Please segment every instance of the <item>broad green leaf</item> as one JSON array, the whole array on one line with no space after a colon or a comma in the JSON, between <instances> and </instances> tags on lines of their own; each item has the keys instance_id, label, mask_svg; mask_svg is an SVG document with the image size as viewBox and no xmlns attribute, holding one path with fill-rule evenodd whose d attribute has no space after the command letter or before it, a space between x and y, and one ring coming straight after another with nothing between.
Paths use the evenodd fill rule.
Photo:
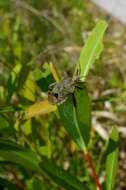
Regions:
<instances>
[{"instance_id":1,"label":"broad green leaf","mask_svg":"<svg viewBox=\"0 0 126 190\"><path fill-rule=\"evenodd\" d=\"M107 27L107 23L106 22L101 20L101 21L98 22L93 30L91 34L87 40L87 41L84 47L82 48L79 60L79 64L81 80L84 81L84 80L87 75L90 68L93 63L94 63L95 59L98 59L103 48L103 43L102 45L103 37L104 33Z\"/></svg>"},{"instance_id":2,"label":"broad green leaf","mask_svg":"<svg viewBox=\"0 0 126 190\"><path fill-rule=\"evenodd\" d=\"M118 157L119 153L118 144L119 139L118 132L116 127L113 127L112 131L110 135L108 144L107 153L106 168L106 190L114 190L115 179L117 171L118 161Z\"/></svg>"},{"instance_id":3,"label":"broad green leaf","mask_svg":"<svg viewBox=\"0 0 126 190\"><path fill-rule=\"evenodd\" d=\"M8 189L6 190L20 190L15 184L1 177L0 178L0 188L3 188L1 189L6 188Z\"/></svg>"},{"instance_id":4,"label":"broad green leaf","mask_svg":"<svg viewBox=\"0 0 126 190\"><path fill-rule=\"evenodd\" d=\"M89 189L74 176L70 175L69 172L64 170L60 167L54 164L55 163L49 160L45 159L44 159L42 163L40 165L43 171L55 182L60 186L65 188L69 190L84 190L84 189L88 190Z\"/></svg>"},{"instance_id":5,"label":"broad green leaf","mask_svg":"<svg viewBox=\"0 0 126 190\"><path fill-rule=\"evenodd\" d=\"M67 100L64 103L59 106L58 107L59 113L62 120L63 120L64 126L70 135L73 139L83 151L85 148L85 144L83 139L82 136L79 126L77 119L76 112L73 102L72 96L69 96Z\"/></svg>"},{"instance_id":6,"label":"broad green leaf","mask_svg":"<svg viewBox=\"0 0 126 190\"><path fill-rule=\"evenodd\" d=\"M75 104L76 102L75 108L77 116L78 123L79 125L79 129L84 141L87 147L89 140L90 136L91 122L91 108L90 101L86 88L82 89L77 88L74 93L75 99Z\"/></svg>"},{"instance_id":7,"label":"broad green leaf","mask_svg":"<svg viewBox=\"0 0 126 190\"><path fill-rule=\"evenodd\" d=\"M9 161L11 163L18 164L24 167L25 168L26 168L30 169L34 171L38 171L38 172L40 171L38 158L37 157L35 153L27 149L22 148L21 146L10 141L2 140L0 140L0 160L5 161Z\"/></svg>"}]
</instances>

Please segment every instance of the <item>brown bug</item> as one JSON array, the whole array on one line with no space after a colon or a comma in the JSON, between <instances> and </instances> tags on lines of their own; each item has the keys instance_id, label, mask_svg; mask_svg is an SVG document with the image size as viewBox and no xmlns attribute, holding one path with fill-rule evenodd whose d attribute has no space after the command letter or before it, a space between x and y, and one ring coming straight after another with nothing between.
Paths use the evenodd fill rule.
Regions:
<instances>
[{"instance_id":1,"label":"brown bug","mask_svg":"<svg viewBox=\"0 0 126 190\"><path fill-rule=\"evenodd\" d=\"M80 77L78 76L70 77L69 78L66 74L61 81L53 83L54 84L49 85L48 95L48 99L49 103L54 104L60 105L61 104L67 99L68 95L73 94L76 87L81 88L82 88L82 84L84 84L84 82L80 81Z\"/></svg>"}]
</instances>

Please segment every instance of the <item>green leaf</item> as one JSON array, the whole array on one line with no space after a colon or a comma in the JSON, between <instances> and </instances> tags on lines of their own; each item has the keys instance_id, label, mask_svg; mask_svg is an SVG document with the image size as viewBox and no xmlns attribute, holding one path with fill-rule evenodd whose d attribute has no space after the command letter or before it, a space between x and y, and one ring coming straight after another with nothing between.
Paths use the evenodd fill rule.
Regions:
<instances>
[{"instance_id":1,"label":"green leaf","mask_svg":"<svg viewBox=\"0 0 126 190\"><path fill-rule=\"evenodd\" d=\"M90 101L86 88L82 89L77 88L74 93L76 105L75 107L78 121L79 125L79 129L84 141L87 147L89 140L90 136L91 124L91 108Z\"/></svg>"},{"instance_id":2,"label":"green leaf","mask_svg":"<svg viewBox=\"0 0 126 190\"><path fill-rule=\"evenodd\" d=\"M112 190L114 189L115 179L117 171L118 161L118 156L119 152L118 147L118 142L119 138L117 128L115 127L113 127L112 132L111 132L108 144L107 151L106 169L106 190Z\"/></svg>"},{"instance_id":3,"label":"green leaf","mask_svg":"<svg viewBox=\"0 0 126 190\"><path fill-rule=\"evenodd\" d=\"M23 150L23 148L19 145L9 140L1 139L0 140L0 150L6 150L10 149L15 151L18 150Z\"/></svg>"},{"instance_id":4,"label":"green leaf","mask_svg":"<svg viewBox=\"0 0 126 190\"><path fill-rule=\"evenodd\" d=\"M42 91L47 92L48 91L48 87L51 83L55 82L51 74L46 77L44 77L40 79L37 81L36 82L38 86L39 86Z\"/></svg>"},{"instance_id":5,"label":"green leaf","mask_svg":"<svg viewBox=\"0 0 126 190\"><path fill-rule=\"evenodd\" d=\"M0 7L5 8L9 8L10 4L11 4L10 0L3 0L5 1L0 1Z\"/></svg>"},{"instance_id":6,"label":"green leaf","mask_svg":"<svg viewBox=\"0 0 126 190\"><path fill-rule=\"evenodd\" d=\"M78 145L82 150L86 150L86 148L88 144L90 136L91 122L91 107L89 98L85 87L81 89L77 88L76 89L74 93L74 102L72 96L69 96L67 100L62 104L59 106L58 107L59 113L62 120L63 120L64 126L70 135L73 139Z\"/></svg>"},{"instance_id":7,"label":"green leaf","mask_svg":"<svg viewBox=\"0 0 126 190\"><path fill-rule=\"evenodd\" d=\"M26 136L31 134L32 132L32 124L30 119L26 120L23 124L23 129L22 130Z\"/></svg>"},{"instance_id":8,"label":"green leaf","mask_svg":"<svg viewBox=\"0 0 126 190\"><path fill-rule=\"evenodd\" d=\"M42 163L40 165L43 171L55 182L62 187L63 187L69 190L82 190L87 189L85 190L89 189L75 177L69 174L69 172L64 170L60 167L54 164L55 163L49 160L45 159L44 159Z\"/></svg>"},{"instance_id":9,"label":"green leaf","mask_svg":"<svg viewBox=\"0 0 126 190\"><path fill-rule=\"evenodd\" d=\"M12 71L11 72L9 77L7 86L8 88L8 95L7 99L8 101L11 97L15 89L18 75L20 71L22 66L20 65L22 64L16 64Z\"/></svg>"},{"instance_id":10,"label":"green leaf","mask_svg":"<svg viewBox=\"0 0 126 190\"><path fill-rule=\"evenodd\" d=\"M45 186L43 180L41 179L42 180L36 179L34 179L33 184L33 190L44 190L45 189L44 186Z\"/></svg>"},{"instance_id":11,"label":"green leaf","mask_svg":"<svg viewBox=\"0 0 126 190\"><path fill-rule=\"evenodd\" d=\"M0 116L0 132L5 129L9 127L9 123L6 118L1 115Z\"/></svg>"},{"instance_id":12,"label":"green leaf","mask_svg":"<svg viewBox=\"0 0 126 190\"><path fill-rule=\"evenodd\" d=\"M8 189L6 190L20 190L16 185L9 181L1 177L0 178L0 188L2 188L3 190L4 187Z\"/></svg>"},{"instance_id":13,"label":"green leaf","mask_svg":"<svg viewBox=\"0 0 126 190\"><path fill-rule=\"evenodd\" d=\"M101 20L101 21L98 22L93 30L91 34L87 40L87 41L84 47L82 48L79 60L80 74L80 75L82 79L80 80L84 81L84 80L87 75L90 68L93 63L94 63L95 59L98 59L103 48L103 46L102 42L104 33L107 27L107 23L106 22Z\"/></svg>"},{"instance_id":14,"label":"green leaf","mask_svg":"<svg viewBox=\"0 0 126 190\"><path fill-rule=\"evenodd\" d=\"M73 99L72 96L69 96L65 102L59 106L58 105L58 110L61 118L64 124L64 126L70 135L73 139L83 151L85 148L85 144L82 137L79 127L78 121L77 120L76 111L73 103Z\"/></svg>"},{"instance_id":15,"label":"green leaf","mask_svg":"<svg viewBox=\"0 0 126 190\"><path fill-rule=\"evenodd\" d=\"M22 88L20 89L19 94L23 97L31 101L35 101L36 97L35 98L36 87L35 80L34 82L32 72L29 72L27 76L26 80L23 84Z\"/></svg>"},{"instance_id":16,"label":"green leaf","mask_svg":"<svg viewBox=\"0 0 126 190\"><path fill-rule=\"evenodd\" d=\"M47 180L40 178L42 179L39 179L34 176L32 176L34 177L27 180L26 181L26 189L29 190L45 190L50 189L50 185L51 184L47 183ZM54 190L53 186L52 188L51 186L51 190Z\"/></svg>"},{"instance_id":17,"label":"green leaf","mask_svg":"<svg viewBox=\"0 0 126 190\"><path fill-rule=\"evenodd\" d=\"M1 114L0 117L0 131L1 135L3 135L7 137L8 136L14 135L15 134L15 130L14 129L11 125L8 120L5 116ZM1 109L0 111L1 113ZM3 111L5 111L4 109Z\"/></svg>"},{"instance_id":18,"label":"green leaf","mask_svg":"<svg viewBox=\"0 0 126 190\"><path fill-rule=\"evenodd\" d=\"M35 153L27 149L23 148L19 145L10 141L4 140L0 140L0 160L5 161L9 161L11 163L17 164L25 168L30 169L34 171L40 171L38 158L37 157Z\"/></svg>"},{"instance_id":19,"label":"green leaf","mask_svg":"<svg viewBox=\"0 0 126 190\"><path fill-rule=\"evenodd\" d=\"M17 90L20 96L30 101L35 101L36 85L34 78L33 71L32 73L31 69L29 65L23 65L18 77L18 81Z\"/></svg>"},{"instance_id":20,"label":"green leaf","mask_svg":"<svg viewBox=\"0 0 126 190\"><path fill-rule=\"evenodd\" d=\"M42 71L43 71L40 76L41 77L37 77L38 75L36 71L36 74L34 71L34 75L37 75L36 78L36 82L38 86L39 86L42 91L47 92L48 91L48 87L51 83L55 82L55 81L51 73L50 66L48 63L44 63L43 68L42 66Z\"/></svg>"}]
</instances>

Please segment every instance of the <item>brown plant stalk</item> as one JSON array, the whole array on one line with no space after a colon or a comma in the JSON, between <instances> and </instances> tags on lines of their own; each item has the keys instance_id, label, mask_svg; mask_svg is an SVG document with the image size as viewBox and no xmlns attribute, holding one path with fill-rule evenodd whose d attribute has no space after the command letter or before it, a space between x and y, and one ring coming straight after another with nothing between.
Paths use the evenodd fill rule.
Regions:
<instances>
[{"instance_id":1,"label":"brown plant stalk","mask_svg":"<svg viewBox=\"0 0 126 190\"><path fill-rule=\"evenodd\" d=\"M87 152L85 153L84 154L84 158L87 162L89 167L91 170L91 175L95 182L96 186L99 190L102 190L102 187L99 181L98 177L96 173L96 170L94 166L93 161L90 154Z\"/></svg>"},{"instance_id":2,"label":"brown plant stalk","mask_svg":"<svg viewBox=\"0 0 126 190\"><path fill-rule=\"evenodd\" d=\"M14 179L17 186L18 187L22 190L25 190L24 184L22 182L18 177L16 173L12 168L10 172L13 177L13 179Z\"/></svg>"}]
</instances>

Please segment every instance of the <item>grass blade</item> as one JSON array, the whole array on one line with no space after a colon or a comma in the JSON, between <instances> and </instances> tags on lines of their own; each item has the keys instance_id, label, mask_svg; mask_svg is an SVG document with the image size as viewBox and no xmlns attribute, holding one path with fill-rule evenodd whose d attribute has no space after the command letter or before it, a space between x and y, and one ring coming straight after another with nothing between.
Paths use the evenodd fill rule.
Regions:
<instances>
[{"instance_id":1,"label":"grass blade","mask_svg":"<svg viewBox=\"0 0 126 190\"><path fill-rule=\"evenodd\" d=\"M1 177L0 178L0 188L2 189L7 188L9 190L20 190L15 184L9 181L8 180Z\"/></svg>"},{"instance_id":2,"label":"grass blade","mask_svg":"<svg viewBox=\"0 0 126 190\"><path fill-rule=\"evenodd\" d=\"M45 173L55 182L62 187L63 187L68 190L81 190L86 189L88 190L87 186L81 182L74 176L70 174L69 173L69 172L64 170L60 167L55 164L52 160L44 159L43 157L43 161L40 165L40 166Z\"/></svg>"},{"instance_id":3,"label":"grass blade","mask_svg":"<svg viewBox=\"0 0 126 190\"><path fill-rule=\"evenodd\" d=\"M5 161L22 166L23 167L29 169L33 171L37 171L40 172L39 162L36 154L28 149L24 148L23 148L19 145L11 141L4 140L0 140L0 161Z\"/></svg>"},{"instance_id":4,"label":"grass blade","mask_svg":"<svg viewBox=\"0 0 126 190\"><path fill-rule=\"evenodd\" d=\"M115 181L115 177L117 172L118 158L119 151L118 148L118 140L119 140L117 128L115 127L113 127L112 132L111 132L108 144L107 153L106 168L106 190L113 190L114 188Z\"/></svg>"}]
</instances>

